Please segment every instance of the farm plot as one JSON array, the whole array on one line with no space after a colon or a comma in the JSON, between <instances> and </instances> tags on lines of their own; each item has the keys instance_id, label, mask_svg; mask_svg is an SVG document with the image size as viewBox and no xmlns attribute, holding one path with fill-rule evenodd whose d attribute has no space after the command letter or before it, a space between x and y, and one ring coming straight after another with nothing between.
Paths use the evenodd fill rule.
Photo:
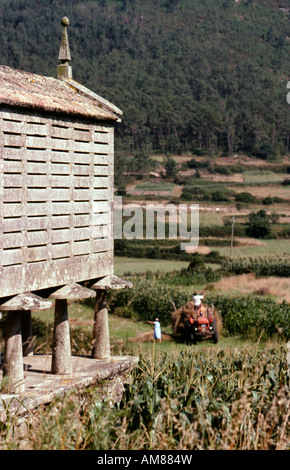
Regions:
<instances>
[{"instance_id":1,"label":"farm plot","mask_svg":"<svg viewBox=\"0 0 290 470\"><path fill-rule=\"evenodd\" d=\"M161 196L168 197L173 195L173 192L175 185L171 183L163 182L145 182L147 183L143 183L137 184L134 188L130 190L130 194L136 196L144 196L148 195L157 196Z\"/></svg>"},{"instance_id":2,"label":"farm plot","mask_svg":"<svg viewBox=\"0 0 290 470\"><path fill-rule=\"evenodd\" d=\"M283 182L285 175L281 174L278 174L271 171L267 171L259 169L255 170L244 171L244 182L247 184L263 184L274 183L278 184Z\"/></svg>"},{"instance_id":3,"label":"farm plot","mask_svg":"<svg viewBox=\"0 0 290 470\"><path fill-rule=\"evenodd\" d=\"M261 185L255 186L251 185L247 186L230 186L229 189L235 191L236 193L247 192L251 193L254 196L261 199L269 196L272 197L278 197L284 200L290 200L290 190L289 186L285 186L272 184L268 184L265 186Z\"/></svg>"}]
</instances>

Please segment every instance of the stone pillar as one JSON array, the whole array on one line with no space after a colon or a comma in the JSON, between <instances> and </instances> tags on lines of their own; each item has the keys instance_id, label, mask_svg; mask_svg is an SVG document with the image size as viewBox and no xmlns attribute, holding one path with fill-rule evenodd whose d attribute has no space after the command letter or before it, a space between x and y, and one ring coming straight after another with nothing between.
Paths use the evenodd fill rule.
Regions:
<instances>
[{"instance_id":1,"label":"stone pillar","mask_svg":"<svg viewBox=\"0 0 290 470\"><path fill-rule=\"evenodd\" d=\"M70 337L68 316L67 299L57 299L55 302L55 315L54 320L53 345L51 371L52 374L68 374L72 373L71 352Z\"/></svg>"},{"instance_id":2,"label":"stone pillar","mask_svg":"<svg viewBox=\"0 0 290 470\"><path fill-rule=\"evenodd\" d=\"M108 311L106 301L106 290L97 290L96 295L94 314L93 341L92 339L92 357L99 359L105 359L110 357L110 339L109 332Z\"/></svg>"},{"instance_id":3,"label":"stone pillar","mask_svg":"<svg viewBox=\"0 0 290 470\"><path fill-rule=\"evenodd\" d=\"M129 288L133 287L131 282L124 280L114 275L109 275L92 284L91 289L96 289L96 296L94 318L93 338L92 342L93 346L92 351L92 357L95 358L105 359L110 357L110 343L109 330L108 311L106 303L106 291L110 289L120 289Z\"/></svg>"},{"instance_id":4,"label":"stone pillar","mask_svg":"<svg viewBox=\"0 0 290 470\"><path fill-rule=\"evenodd\" d=\"M31 310L43 310L51 308L51 302L45 300L31 293L21 293L1 305L0 309L3 311L7 311L7 318L5 338L5 346L3 370L3 375L4 379L7 378L7 392L11 394L16 393L16 394L23 393L25 389L24 379L23 364L22 326L23 325L22 316L27 319L24 323L28 329L23 335L27 338L29 335L32 339L31 324Z\"/></svg>"},{"instance_id":5,"label":"stone pillar","mask_svg":"<svg viewBox=\"0 0 290 470\"><path fill-rule=\"evenodd\" d=\"M33 356L33 341L32 324L31 311L23 311L21 317L21 328L22 338L23 356Z\"/></svg>"},{"instance_id":6,"label":"stone pillar","mask_svg":"<svg viewBox=\"0 0 290 470\"><path fill-rule=\"evenodd\" d=\"M81 300L95 296L95 292L74 282L73 284L67 285L59 289L49 296L50 298L55 299L55 317L54 321L53 344L51 371L52 374L72 374L71 346L70 343L70 336L67 301L72 301Z\"/></svg>"},{"instance_id":7,"label":"stone pillar","mask_svg":"<svg viewBox=\"0 0 290 470\"><path fill-rule=\"evenodd\" d=\"M3 369L4 389L6 393L13 394L19 394L25 391L22 348L21 323L21 311L8 311L7 314L6 333L5 338L5 347ZM7 379L7 383L5 382L5 378Z\"/></svg>"}]
</instances>

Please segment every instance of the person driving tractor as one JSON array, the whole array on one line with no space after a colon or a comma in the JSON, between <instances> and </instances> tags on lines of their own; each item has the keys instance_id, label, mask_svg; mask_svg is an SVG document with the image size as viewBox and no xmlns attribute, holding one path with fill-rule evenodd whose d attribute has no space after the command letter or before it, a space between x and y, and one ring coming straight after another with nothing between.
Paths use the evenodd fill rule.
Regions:
<instances>
[{"instance_id":1,"label":"person driving tractor","mask_svg":"<svg viewBox=\"0 0 290 470\"><path fill-rule=\"evenodd\" d=\"M193 300L194 304L194 308L196 315L201 315L203 310L202 302L200 302L204 299L205 295L205 290L202 291L202 295L200 294L194 293L192 300Z\"/></svg>"}]
</instances>

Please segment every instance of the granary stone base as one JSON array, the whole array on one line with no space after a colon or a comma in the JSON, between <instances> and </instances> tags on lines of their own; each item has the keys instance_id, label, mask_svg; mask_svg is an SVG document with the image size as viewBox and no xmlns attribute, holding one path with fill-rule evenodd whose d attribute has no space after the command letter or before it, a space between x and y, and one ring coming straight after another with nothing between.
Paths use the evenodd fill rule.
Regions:
<instances>
[{"instance_id":1,"label":"granary stone base","mask_svg":"<svg viewBox=\"0 0 290 470\"><path fill-rule=\"evenodd\" d=\"M50 373L51 365L51 355L36 355L23 358L24 369L25 391L21 394L16 395L4 394L0 395L0 420L5 422L7 409L10 414L15 414L22 416L41 405L49 403L55 398L75 390L77 391L92 385L100 386L100 391L115 402L120 402L124 388L124 384L128 379L129 374L138 362L138 357L132 356L112 356L107 359L94 359L89 357L77 356L72 356L72 373L63 375L61 374L56 375ZM103 381L106 381L106 390L104 390ZM2 370L0 370L0 382L2 378Z\"/></svg>"}]
</instances>

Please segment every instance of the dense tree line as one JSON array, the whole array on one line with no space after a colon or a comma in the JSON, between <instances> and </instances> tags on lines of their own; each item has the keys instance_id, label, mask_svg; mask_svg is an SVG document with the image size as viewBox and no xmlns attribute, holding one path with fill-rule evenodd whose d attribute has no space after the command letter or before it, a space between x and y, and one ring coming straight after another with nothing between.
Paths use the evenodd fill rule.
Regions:
<instances>
[{"instance_id":1,"label":"dense tree line","mask_svg":"<svg viewBox=\"0 0 290 470\"><path fill-rule=\"evenodd\" d=\"M61 32L60 18L65 14L70 18L69 34L74 78L120 107L124 113L122 123L117 126L117 150L131 153L159 151L167 153L191 151L212 155L242 152L267 158L274 158L289 151L290 125L290 108L286 101L287 83L290 79L290 10L288 1L261 0L147 0L20 0L1 0L0 21L0 63L41 74L55 76Z\"/></svg>"}]
</instances>

